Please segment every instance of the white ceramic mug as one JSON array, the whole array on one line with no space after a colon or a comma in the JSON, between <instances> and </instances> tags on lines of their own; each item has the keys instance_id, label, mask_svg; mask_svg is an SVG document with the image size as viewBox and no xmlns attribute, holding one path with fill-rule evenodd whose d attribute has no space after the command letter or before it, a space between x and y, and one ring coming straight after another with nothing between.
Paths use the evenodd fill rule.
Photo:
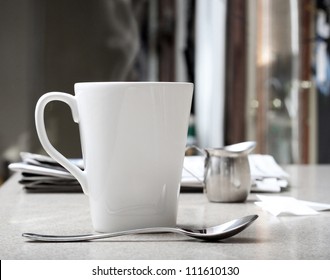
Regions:
<instances>
[{"instance_id":1,"label":"white ceramic mug","mask_svg":"<svg viewBox=\"0 0 330 280\"><path fill-rule=\"evenodd\" d=\"M66 168L79 181L85 194L89 196L92 223L95 230L101 232L111 232L136 228L160 226L175 226L176 222L179 191L193 90L193 84L189 83L151 82L93 82L75 84L75 96L59 92L52 92L44 94L39 100L36 106L35 117L37 132L41 143L48 154ZM47 137L44 120L44 111L46 104L52 101L62 101L70 106L74 121L79 124L83 158L85 169L81 170L73 164L54 148Z\"/></svg>"}]
</instances>

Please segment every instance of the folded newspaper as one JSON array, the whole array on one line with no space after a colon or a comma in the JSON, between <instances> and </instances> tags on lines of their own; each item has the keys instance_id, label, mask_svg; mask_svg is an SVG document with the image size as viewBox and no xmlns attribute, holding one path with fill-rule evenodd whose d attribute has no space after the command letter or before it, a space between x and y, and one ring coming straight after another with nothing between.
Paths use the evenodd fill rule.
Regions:
<instances>
[{"instance_id":1,"label":"folded newspaper","mask_svg":"<svg viewBox=\"0 0 330 280\"><path fill-rule=\"evenodd\" d=\"M269 155L254 154L250 154L248 157L250 166L251 178L251 185L252 183L251 192L279 192L288 187L289 174L283 170L283 168L278 165L273 156ZM181 187L184 188L194 188L203 187L204 171L204 157L200 156L187 156L184 160L184 166L182 174Z\"/></svg>"},{"instance_id":2,"label":"folded newspaper","mask_svg":"<svg viewBox=\"0 0 330 280\"><path fill-rule=\"evenodd\" d=\"M9 169L15 172L20 172L21 176L19 182L28 190L66 192L74 192L81 191L81 187L75 178L64 168L51 158L47 156L31 153L23 152L20 154L22 161L9 164ZM252 186L251 192L279 192L288 186L289 175L277 164L273 157L269 155L251 154L249 157L250 168L251 172ZM184 167L182 172L181 187L181 191L203 191L204 167L204 158L201 156L186 156L184 160ZM75 164L83 170L83 163L82 159L69 159Z\"/></svg>"}]
</instances>

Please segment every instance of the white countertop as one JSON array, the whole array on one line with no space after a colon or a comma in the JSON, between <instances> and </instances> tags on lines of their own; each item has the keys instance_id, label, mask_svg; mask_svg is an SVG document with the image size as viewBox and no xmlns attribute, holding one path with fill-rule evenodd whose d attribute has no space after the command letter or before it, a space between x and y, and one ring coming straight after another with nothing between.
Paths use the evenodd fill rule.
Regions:
<instances>
[{"instance_id":1,"label":"white countertop","mask_svg":"<svg viewBox=\"0 0 330 280\"><path fill-rule=\"evenodd\" d=\"M330 259L330 211L325 211L313 216L274 216L255 205L256 195L251 193L246 203L210 203L203 193L181 193L180 198L178 217L178 224L198 227L216 225L245 215L258 214L259 218L248 228L234 237L214 243L200 241L174 234L148 234L127 236L98 241L74 243L41 243L28 241L20 235L24 232L32 232L54 234L71 234L88 233L92 231L89 213L88 198L81 193L27 193L18 182L18 174L13 176L0 187L0 259L126 259L259 259ZM285 170L290 174L290 188L280 194L303 200L325 203L330 203L330 165L302 165L300 166L286 166Z\"/></svg>"}]
</instances>

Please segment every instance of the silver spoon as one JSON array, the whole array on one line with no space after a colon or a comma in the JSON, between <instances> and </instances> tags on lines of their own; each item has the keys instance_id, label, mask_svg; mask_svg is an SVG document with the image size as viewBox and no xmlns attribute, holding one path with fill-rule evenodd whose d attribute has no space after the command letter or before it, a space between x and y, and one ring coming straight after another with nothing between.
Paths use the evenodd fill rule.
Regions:
<instances>
[{"instance_id":1,"label":"silver spoon","mask_svg":"<svg viewBox=\"0 0 330 280\"><path fill-rule=\"evenodd\" d=\"M38 241L51 242L64 242L87 241L98 239L101 239L119 236L132 234L151 233L163 233L165 232L176 233L208 241L214 241L223 239L228 238L235 235L243 230L251 224L255 220L258 218L258 215L251 215L236 219L217 226L201 229L191 229L163 227L149 228L136 229L118 232L111 233L89 234L84 235L64 236L46 235L30 233L23 233L22 236L32 240Z\"/></svg>"}]
</instances>

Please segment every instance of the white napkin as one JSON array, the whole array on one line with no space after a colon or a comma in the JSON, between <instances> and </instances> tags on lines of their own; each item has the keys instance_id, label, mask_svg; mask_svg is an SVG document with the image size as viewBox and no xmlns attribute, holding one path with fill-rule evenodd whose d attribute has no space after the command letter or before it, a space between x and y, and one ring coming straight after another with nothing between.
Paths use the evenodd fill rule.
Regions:
<instances>
[{"instance_id":1,"label":"white napkin","mask_svg":"<svg viewBox=\"0 0 330 280\"><path fill-rule=\"evenodd\" d=\"M259 206L264 210L269 212L275 216L288 214L291 215L317 215L321 211L330 210L330 204L319 203L300 200L298 200L292 197L284 196L278 196L256 195L260 201L254 203Z\"/></svg>"}]
</instances>

